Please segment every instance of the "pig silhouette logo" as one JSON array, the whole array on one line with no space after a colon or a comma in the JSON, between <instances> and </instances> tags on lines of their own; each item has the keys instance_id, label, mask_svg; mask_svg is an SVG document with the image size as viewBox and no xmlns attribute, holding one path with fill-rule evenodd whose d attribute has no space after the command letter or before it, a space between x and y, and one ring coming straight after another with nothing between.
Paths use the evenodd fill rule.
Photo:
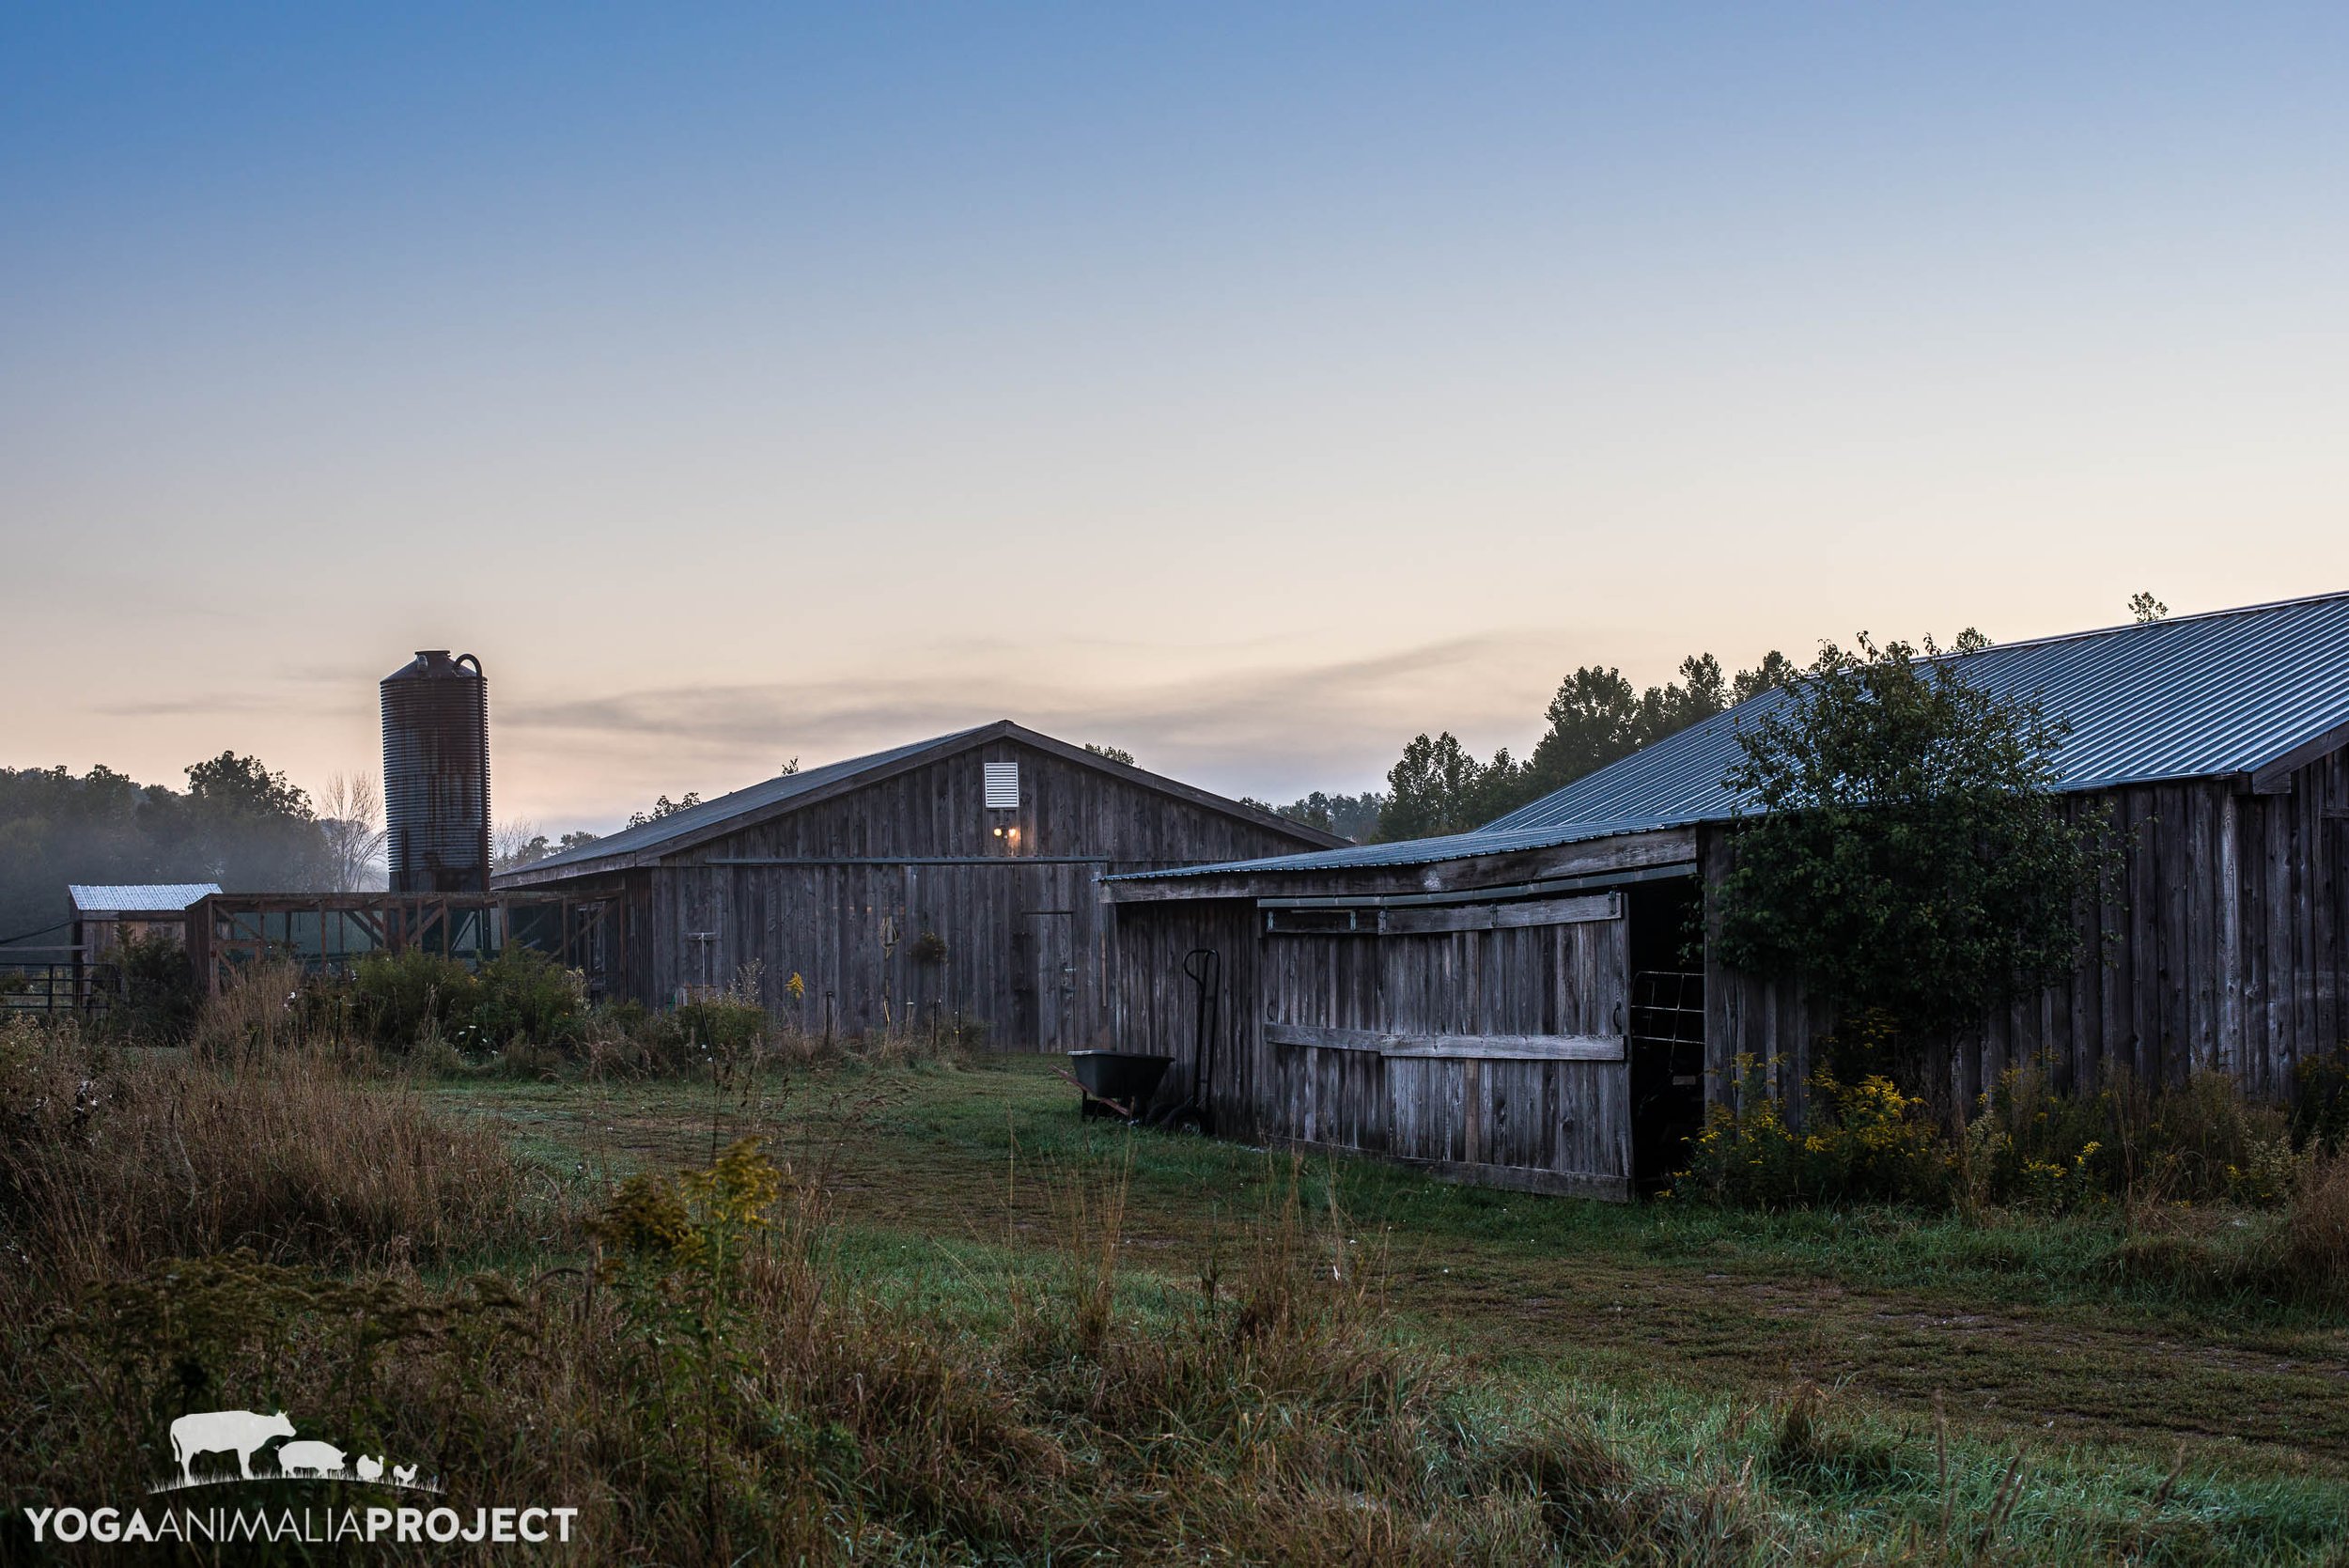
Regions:
<instances>
[{"instance_id":1,"label":"pig silhouette logo","mask_svg":"<svg viewBox=\"0 0 2349 1568\"><path fill-rule=\"evenodd\" d=\"M185 1415L173 1421L170 1431L174 1458L180 1465L185 1483L194 1484L194 1460L199 1454L235 1451L242 1479L252 1480L251 1454L274 1437L292 1437L295 1429L282 1410L267 1416L249 1411L224 1411Z\"/></svg>"},{"instance_id":2,"label":"pig silhouette logo","mask_svg":"<svg viewBox=\"0 0 2349 1568\"><path fill-rule=\"evenodd\" d=\"M381 1456L371 1457L362 1454L355 1462L355 1468L359 1481L370 1483L378 1481L384 1471Z\"/></svg>"},{"instance_id":3,"label":"pig silhouette logo","mask_svg":"<svg viewBox=\"0 0 2349 1568\"><path fill-rule=\"evenodd\" d=\"M322 1478L342 1468L345 1458L343 1452L328 1443L315 1440L287 1442L278 1452L280 1472L288 1477L305 1474Z\"/></svg>"}]
</instances>

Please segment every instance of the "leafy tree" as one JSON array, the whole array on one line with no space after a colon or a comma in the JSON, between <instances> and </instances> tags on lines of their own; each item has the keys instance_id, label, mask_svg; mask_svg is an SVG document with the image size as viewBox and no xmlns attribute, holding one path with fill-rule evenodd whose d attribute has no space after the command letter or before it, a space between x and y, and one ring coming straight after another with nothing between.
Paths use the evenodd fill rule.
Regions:
<instances>
[{"instance_id":1,"label":"leafy tree","mask_svg":"<svg viewBox=\"0 0 2349 1568\"><path fill-rule=\"evenodd\" d=\"M1243 797L1243 803L1357 842L1367 842L1377 834L1378 816L1387 798L1370 790L1356 796L1315 791L1284 806Z\"/></svg>"},{"instance_id":2,"label":"leafy tree","mask_svg":"<svg viewBox=\"0 0 2349 1568\"><path fill-rule=\"evenodd\" d=\"M1617 669L1592 665L1578 669L1563 680L1546 710L1548 726L1529 757L1529 769L1544 794L1628 754L1652 737L1643 725L1641 697ZM1663 708L1660 693L1654 693L1656 712Z\"/></svg>"},{"instance_id":3,"label":"leafy tree","mask_svg":"<svg viewBox=\"0 0 2349 1568\"><path fill-rule=\"evenodd\" d=\"M1132 753L1118 747L1086 742L1083 749L1092 753L1112 762L1131 767L1137 765Z\"/></svg>"},{"instance_id":4,"label":"leafy tree","mask_svg":"<svg viewBox=\"0 0 2349 1568\"><path fill-rule=\"evenodd\" d=\"M2131 596L2127 605L2134 621L2142 624L2159 621L2169 614L2169 607L2158 599L2149 591L2141 591Z\"/></svg>"},{"instance_id":5,"label":"leafy tree","mask_svg":"<svg viewBox=\"0 0 2349 1568\"><path fill-rule=\"evenodd\" d=\"M1377 837L1389 841L1469 831L1512 808L1520 796L1524 768L1502 748L1489 763L1481 763L1448 731L1432 739L1424 732L1410 741L1388 776L1390 789L1378 813Z\"/></svg>"},{"instance_id":6,"label":"leafy tree","mask_svg":"<svg viewBox=\"0 0 2349 1568\"><path fill-rule=\"evenodd\" d=\"M689 792L682 799L673 801L663 793L649 811L640 811L631 814L628 825L632 828L644 826L696 806L702 802L698 792Z\"/></svg>"},{"instance_id":7,"label":"leafy tree","mask_svg":"<svg viewBox=\"0 0 2349 1568\"><path fill-rule=\"evenodd\" d=\"M184 770L189 783L188 795L192 801L213 812L263 817L273 816L310 820L313 812L306 793L290 784L284 772L271 772L258 759L225 751L217 757L187 767Z\"/></svg>"},{"instance_id":8,"label":"leafy tree","mask_svg":"<svg viewBox=\"0 0 2349 1568\"><path fill-rule=\"evenodd\" d=\"M2064 727L2033 699L1995 694L1968 684L1955 660L1923 658L1903 642L1878 646L1863 634L1849 652L1828 644L1781 706L1740 732L1741 757L1723 779L1745 799L1732 826L1735 864L1720 888L1719 953L1730 964L1760 973L1798 977L1848 1013L1880 1009L1912 1040L1977 1018L1992 1001L2069 972L2080 955L2076 907L2093 893L2112 852L2102 817L2070 817L2053 793ZM1983 645L1977 632L1959 645Z\"/></svg>"},{"instance_id":9,"label":"leafy tree","mask_svg":"<svg viewBox=\"0 0 2349 1568\"><path fill-rule=\"evenodd\" d=\"M1733 705L1740 704L1766 691L1788 684L1798 673L1794 663L1780 651L1773 649L1768 652L1754 669L1739 671L1732 684L1731 700Z\"/></svg>"},{"instance_id":10,"label":"leafy tree","mask_svg":"<svg viewBox=\"0 0 2349 1568\"><path fill-rule=\"evenodd\" d=\"M189 785L182 808L189 824L188 838L202 847L204 879L218 880L227 891L325 891L337 871L332 847L304 792L290 783L283 772L272 772L257 758L224 751L219 756L186 768Z\"/></svg>"},{"instance_id":11,"label":"leafy tree","mask_svg":"<svg viewBox=\"0 0 2349 1568\"><path fill-rule=\"evenodd\" d=\"M516 824L502 831L495 860L495 869L501 872L521 869L551 857L596 842L600 835L585 831L575 831L565 833L552 843L547 836L525 824Z\"/></svg>"}]
</instances>

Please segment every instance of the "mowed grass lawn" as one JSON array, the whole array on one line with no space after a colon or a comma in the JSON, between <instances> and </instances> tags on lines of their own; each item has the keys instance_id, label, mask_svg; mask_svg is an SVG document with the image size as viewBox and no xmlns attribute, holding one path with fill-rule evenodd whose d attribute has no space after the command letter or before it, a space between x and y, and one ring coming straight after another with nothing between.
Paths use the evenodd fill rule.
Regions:
<instances>
[{"instance_id":1,"label":"mowed grass lawn","mask_svg":"<svg viewBox=\"0 0 2349 1568\"><path fill-rule=\"evenodd\" d=\"M1657 1202L1624 1206L1454 1187L1370 1161L1312 1156L1306 1188L1319 1205L1333 1187L1348 1250L1379 1281L1398 1331L1501 1388L1572 1398L1656 1444L1766 1421L1803 1379L1825 1386L1833 1416L1866 1434L1883 1467L1931 1471L1939 1422L1973 1455L2021 1454L2024 1469L2050 1484L2206 1497L2215 1526L2331 1557L2349 1535L2349 1337L2341 1315L2254 1298L2191 1298L2159 1279L2132 1276L2115 1221L2024 1219L1978 1222L1884 1209L1753 1217ZM800 1168L824 1170L862 1277L874 1290L970 1305L1012 1254L1068 1244L1068 1192L1129 1181L1120 1265L1132 1291L1195 1290L1292 1176L1291 1156L1083 1120L1051 1060L1002 1056L966 1068L819 1071L723 1088L707 1081L526 1082L471 1079L438 1091L453 1109L499 1120L533 1157L599 1184L631 1170L705 1164L714 1148L751 1133Z\"/></svg>"}]
</instances>

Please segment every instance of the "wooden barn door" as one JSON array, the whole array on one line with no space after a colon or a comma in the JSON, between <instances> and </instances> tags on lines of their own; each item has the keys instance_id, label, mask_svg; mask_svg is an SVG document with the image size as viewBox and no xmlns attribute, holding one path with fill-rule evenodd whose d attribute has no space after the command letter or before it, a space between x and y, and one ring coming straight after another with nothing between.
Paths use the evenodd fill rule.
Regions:
<instances>
[{"instance_id":1,"label":"wooden barn door","mask_svg":"<svg viewBox=\"0 0 2349 1568\"><path fill-rule=\"evenodd\" d=\"M1268 910L1263 952L1267 1044L1273 1061L1271 1114L1281 1133L1301 1141L1363 1150L1495 1185L1619 1198L1627 1196L1631 1167L1626 1026L1628 961L1622 900L1614 894L1521 903L1354 910Z\"/></svg>"},{"instance_id":2,"label":"wooden barn door","mask_svg":"<svg viewBox=\"0 0 2349 1568\"><path fill-rule=\"evenodd\" d=\"M1071 1049L1075 1042L1077 976L1073 909L1031 910L1028 915L1033 971L1029 978L1034 1000L1036 1048L1044 1051Z\"/></svg>"}]
</instances>

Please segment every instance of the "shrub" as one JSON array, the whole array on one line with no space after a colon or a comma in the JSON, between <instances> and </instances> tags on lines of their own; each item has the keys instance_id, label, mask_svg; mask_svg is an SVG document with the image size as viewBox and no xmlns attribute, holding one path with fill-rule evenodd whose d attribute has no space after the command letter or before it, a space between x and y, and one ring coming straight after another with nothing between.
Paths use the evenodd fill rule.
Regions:
<instances>
[{"instance_id":1,"label":"shrub","mask_svg":"<svg viewBox=\"0 0 2349 1568\"><path fill-rule=\"evenodd\" d=\"M1735 1206L1779 1207L1800 1203L1860 1202L1937 1203L1951 1195L1952 1155L1929 1118L1923 1099L1904 1095L1889 1078L1871 1073L1846 1085L1823 1065L1809 1083L1809 1126L1799 1133L1789 1127L1750 1057L1740 1057L1738 1108L1716 1106L1691 1149L1690 1164L1675 1177L1672 1191Z\"/></svg>"},{"instance_id":2,"label":"shrub","mask_svg":"<svg viewBox=\"0 0 2349 1568\"><path fill-rule=\"evenodd\" d=\"M684 1045L723 1057L742 1052L766 1033L770 1025L766 1010L754 1000L747 1000L729 991L695 995L668 1015L671 1029L683 1037Z\"/></svg>"},{"instance_id":3,"label":"shrub","mask_svg":"<svg viewBox=\"0 0 2349 1568\"><path fill-rule=\"evenodd\" d=\"M109 1021L117 1029L132 1038L169 1044L183 1039L194 1023L201 999L185 948L175 938L159 933L126 940L119 945L116 960L122 982L118 1007Z\"/></svg>"},{"instance_id":4,"label":"shrub","mask_svg":"<svg viewBox=\"0 0 2349 1568\"><path fill-rule=\"evenodd\" d=\"M458 959L412 948L395 953L369 953L357 966L352 982L357 1023L377 1045L402 1051L415 1045L428 1029L450 1034L468 1024L481 998L481 986L477 977Z\"/></svg>"},{"instance_id":5,"label":"shrub","mask_svg":"<svg viewBox=\"0 0 2349 1568\"><path fill-rule=\"evenodd\" d=\"M2211 1069L2195 1073L2183 1085L2155 1095L2147 1133L2148 1165L2157 1167L2174 1194L2202 1200L2222 1198L2279 1203L2287 1194L2291 1148L2289 1113L2279 1107L2248 1101L2233 1076Z\"/></svg>"},{"instance_id":6,"label":"shrub","mask_svg":"<svg viewBox=\"0 0 2349 1568\"><path fill-rule=\"evenodd\" d=\"M2063 1213L2106 1201L2123 1179L2123 1143L2117 1137L2115 1101L2109 1091L2089 1098L2057 1094L2046 1068L2034 1064L2007 1070L1982 1100L1959 1144L1965 1193L1972 1206L2015 1205L2045 1213Z\"/></svg>"},{"instance_id":7,"label":"shrub","mask_svg":"<svg viewBox=\"0 0 2349 1568\"><path fill-rule=\"evenodd\" d=\"M576 1038L586 1005L585 977L533 948L513 943L479 970L470 1021L475 1042L500 1048L522 1041L541 1046L562 1046Z\"/></svg>"},{"instance_id":8,"label":"shrub","mask_svg":"<svg viewBox=\"0 0 2349 1568\"><path fill-rule=\"evenodd\" d=\"M2273 1278L2279 1291L2335 1307L2349 1304L2349 1155L2317 1153L2295 1172L2281 1230L2277 1241Z\"/></svg>"},{"instance_id":9,"label":"shrub","mask_svg":"<svg viewBox=\"0 0 2349 1568\"><path fill-rule=\"evenodd\" d=\"M2302 1060L2294 1079L2291 1115L2291 1132L2295 1144L2304 1147L2313 1144L2328 1152L2339 1152L2349 1140L2349 1043L2343 1043L2328 1052Z\"/></svg>"},{"instance_id":10,"label":"shrub","mask_svg":"<svg viewBox=\"0 0 2349 1568\"><path fill-rule=\"evenodd\" d=\"M1738 731L1739 756L1722 781L1739 795L1730 830L1735 860L1719 889L1719 951L1730 964L1761 974L1803 977L1813 992L1847 1010L1882 1007L1921 1036L1980 1016L1991 1001L2071 971L2080 955L2075 904L2094 894L2113 850L2103 816L2067 807L2053 792L2065 726L2033 697L1996 693L1968 683L1963 661L1895 642L1877 646L1863 634L1851 651L1826 644L1811 668L1785 686L1785 700ZM1954 652L1981 645L1967 635Z\"/></svg>"}]
</instances>

